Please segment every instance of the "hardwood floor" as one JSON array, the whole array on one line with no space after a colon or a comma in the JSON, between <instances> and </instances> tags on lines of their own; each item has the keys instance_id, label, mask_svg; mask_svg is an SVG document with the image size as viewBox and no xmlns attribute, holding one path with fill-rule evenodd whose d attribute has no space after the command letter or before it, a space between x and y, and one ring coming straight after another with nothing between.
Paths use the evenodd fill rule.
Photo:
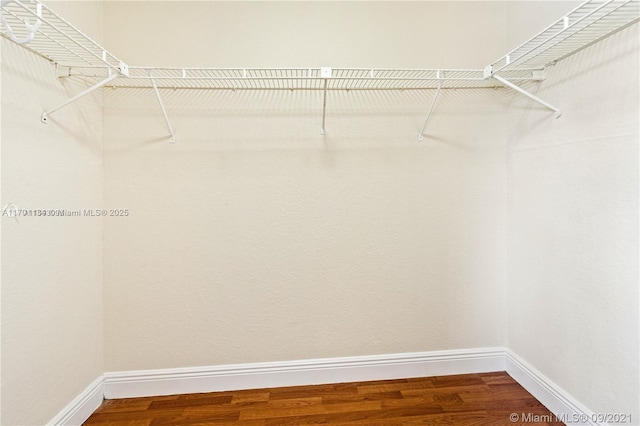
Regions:
<instances>
[{"instance_id":1,"label":"hardwood floor","mask_svg":"<svg viewBox=\"0 0 640 426\"><path fill-rule=\"evenodd\" d=\"M527 425L560 425L549 411L505 372L490 373L311 386L278 388L112 400L106 400L84 425L129 425L133 426L154 425L234 425L260 426L281 425L314 425L319 424L356 426L397 425L453 425L476 426Z\"/></svg>"}]
</instances>

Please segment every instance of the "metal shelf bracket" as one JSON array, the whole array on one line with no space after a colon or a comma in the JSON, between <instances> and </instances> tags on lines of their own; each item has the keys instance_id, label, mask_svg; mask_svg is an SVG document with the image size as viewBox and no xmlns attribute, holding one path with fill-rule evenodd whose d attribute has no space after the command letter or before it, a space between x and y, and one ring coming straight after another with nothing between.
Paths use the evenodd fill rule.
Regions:
<instances>
[{"instance_id":1,"label":"metal shelf bracket","mask_svg":"<svg viewBox=\"0 0 640 426\"><path fill-rule=\"evenodd\" d=\"M149 77L153 86L154 91L161 109L164 119L169 131L170 135L170 143L176 143L175 133L168 117L168 115L164 105L154 78L149 72Z\"/></svg>"},{"instance_id":2,"label":"metal shelf bracket","mask_svg":"<svg viewBox=\"0 0 640 426\"><path fill-rule=\"evenodd\" d=\"M115 73L105 79L101 81L81 92L75 95L60 105L56 107L50 109L42 113L41 117L41 121L46 124L48 124L48 117L52 114L66 106L87 95L102 87L120 76L119 74Z\"/></svg>"},{"instance_id":3,"label":"metal shelf bracket","mask_svg":"<svg viewBox=\"0 0 640 426\"><path fill-rule=\"evenodd\" d=\"M432 114L435 107L436 102L438 98L442 88L443 80L440 80L440 81L433 99L430 106L428 113L421 131L420 131L418 135L418 140L423 142L424 138L424 133L428 122Z\"/></svg>"},{"instance_id":4,"label":"metal shelf bracket","mask_svg":"<svg viewBox=\"0 0 640 426\"><path fill-rule=\"evenodd\" d=\"M549 109L554 112L554 116L556 119L560 118L562 114L560 110L556 107L552 105L540 98L520 87L508 80L498 75L492 71L491 65L485 67L484 72L485 78L492 78L498 81L508 87L531 99Z\"/></svg>"},{"instance_id":5,"label":"metal shelf bracket","mask_svg":"<svg viewBox=\"0 0 640 426\"><path fill-rule=\"evenodd\" d=\"M326 104L327 96L328 80L332 75L332 67L321 67L320 71L320 75L323 80L323 103L322 120L322 124L320 132L321 136L326 134L325 120L326 122Z\"/></svg>"},{"instance_id":6,"label":"metal shelf bracket","mask_svg":"<svg viewBox=\"0 0 640 426\"><path fill-rule=\"evenodd\" d=\"M70 98L59 106L50 109L42 113L41 120L43 123L48 124L48 117L52 114L66 106L87 95L104 86L110 82L121 76L129 77L129 69L127 64L121 61L116 73L110 70L109 71L110 75L108 77Z\"/></svg>"}]
</instances>

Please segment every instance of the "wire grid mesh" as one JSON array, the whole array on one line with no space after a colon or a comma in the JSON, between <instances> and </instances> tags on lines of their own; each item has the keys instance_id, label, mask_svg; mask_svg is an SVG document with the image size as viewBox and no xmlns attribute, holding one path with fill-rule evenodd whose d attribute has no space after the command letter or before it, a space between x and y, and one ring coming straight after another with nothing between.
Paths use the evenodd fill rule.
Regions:
<instances>
[{"instance_id":1,"label":"wire grid mesh","mask_svg":"<svg viewBox=\"0 0 640 426\"><path fill-rule=\"evenodd\" d=\"M513 69L519 67L525 67L529 68L542 67L566 57L626 26L638 21L640 17L640 0L589 0L579 6L544 30L492 64L495 72L505 69Z\"/></svg>"},{"instance_id":2,"label":"wire grid mesh","mask_svg":"<svg viewBox=\"0 0 640 426\"><path fill-rule=\"evenodd\" d=\"M39 19L41 23L33 38L29 43L22 46L44 58L61 65L70 66L100 66L117 70L120 65L120 60L106 50L78 29L51 10L45 5L36 0L16 0L4 5L0 11L17 38L25 38L29 32L24 21L34 24ZM11 40L11 37L6 27L2 26L1 35Z\"/></svg>"},{"instance_id":3,"label":"wire grid mesh","mask_svg":"<svg viewBox=\"0 0 640 426\"><path fill-rule=\"evenodd\" d=\"M108 84L113 87L152 88L155 81L158 88L189 89L268 90L404 90L502 87L501 83L493 79L486 79L482 69L389 69L333 68L329 78L322 77L321 68L183 68L129 67L130 77L116 79ZM500 71L501 76L512 81L532 80L531 69L539 69L576 51L618 29L638 20L640 0L589 0L584 3L537 35L492 64L494 72ZM38 18L43 22L33 40L25 48L61 66L61 75L82 77L90 81L105 78L120 67L120 60L37 0L15 0L2 7L2 15L18 37L26 36L25 19L32 23ZM1 35L10 38L4 27Z\"/></svg>"},{"instance_id":4,"label":"wire grid mesh","mask_svg":"<svg viewBox=\"0 0 640 426\"><path fill-rule=\"evenodd\" d=\"M255 90L324 90L326 85L326 90L420 90L441 88L475 88L502 87L502 84L494 80L484 78L483 70L458 70L412 69L332 68L331 77L322 77L321 68L172 68L130 67L128 78L121 78L109 83L108 87L123 88L153 88L152 78L159 89ZM75 67L68 70L68 75L98 80L105 77L106 70L97 68ZM507 72L506 77L514 81L531 80L533 76L532 70L513 70Z\"/></svg>"}]
</instances>

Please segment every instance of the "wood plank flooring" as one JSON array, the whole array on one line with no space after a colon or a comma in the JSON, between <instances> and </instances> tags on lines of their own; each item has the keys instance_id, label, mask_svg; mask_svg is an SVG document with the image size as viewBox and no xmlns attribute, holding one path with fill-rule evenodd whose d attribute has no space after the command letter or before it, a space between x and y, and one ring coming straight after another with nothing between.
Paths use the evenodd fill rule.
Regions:
<instances>
[{"instance_id":1,"label":"wood plank flooring","mask_svg":"<svg viewBox=\"0 0 640 426\"><path fill-rule=\"evenodd\" d=\"M123 425L140 426L163 425L235 425L258 426L283 425L345 425L353 426L430 425L497 426L506 425L561 425L547 409L505 372L490 373L310 386L277 388L126 399L108 400L88 419L85 425Z\"/></svg>"}]
</instances>

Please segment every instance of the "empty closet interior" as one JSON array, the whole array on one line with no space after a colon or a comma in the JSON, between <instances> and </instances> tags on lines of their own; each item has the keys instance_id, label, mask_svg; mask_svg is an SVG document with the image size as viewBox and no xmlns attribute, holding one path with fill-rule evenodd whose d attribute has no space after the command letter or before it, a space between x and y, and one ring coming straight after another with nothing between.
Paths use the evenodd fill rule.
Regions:
<instances>
[{"instance_id":1,"label":"empty closet interior","mask_svg":"<svg viewBox=\"0 0 640 426\"><path fill-rule=\"evenodd\" d=\"M298 383L307 380L352 380L506 370L554 412L625 413L640 420L638 229L639 39L640 0L591 0L584 2L485 1L463 2L145 2L1 0L2 261L2 424L72 424L90 415L92 401L108 398Z\"/></svg>"}]
</instances>

